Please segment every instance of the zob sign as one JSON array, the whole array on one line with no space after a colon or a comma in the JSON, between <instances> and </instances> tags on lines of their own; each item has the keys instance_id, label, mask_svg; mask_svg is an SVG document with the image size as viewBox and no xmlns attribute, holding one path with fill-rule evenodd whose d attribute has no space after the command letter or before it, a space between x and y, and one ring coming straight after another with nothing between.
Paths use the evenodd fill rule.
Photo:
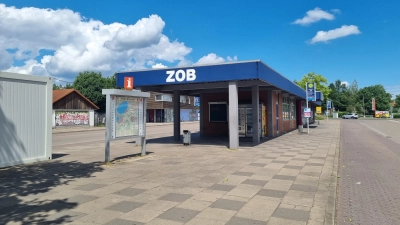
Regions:
<instances>
[{"instance_id":1,"label":"zob sign","mask_svg":"<svg viewBox=\"0 0 400 225\"><path fill-rule=\"evenodd\" d=\"M178 70L172 70L166 71L166 74L168 74L168 76L165 81L169 83L174 82L193 81L196 80L196 73L195 69L187 69L185 70L182 69Z\"/></svg>"}]
</instances>

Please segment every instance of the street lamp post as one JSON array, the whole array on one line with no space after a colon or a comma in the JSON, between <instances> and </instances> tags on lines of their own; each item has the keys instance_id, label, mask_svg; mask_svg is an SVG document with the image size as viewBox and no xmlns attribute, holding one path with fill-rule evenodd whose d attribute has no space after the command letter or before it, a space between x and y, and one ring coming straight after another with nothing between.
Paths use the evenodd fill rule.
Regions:
<instances>
[{"instance_id":1,"label":"street lamp post","mask_svg":"<svg viewBox=\"0 0 400 225\"><path fill-rule=\"evenodd\" d=\"M363 96L363 107L364 119L365 117L365 112L364 99L364 93Z\"/></svg>"}]
</instances>

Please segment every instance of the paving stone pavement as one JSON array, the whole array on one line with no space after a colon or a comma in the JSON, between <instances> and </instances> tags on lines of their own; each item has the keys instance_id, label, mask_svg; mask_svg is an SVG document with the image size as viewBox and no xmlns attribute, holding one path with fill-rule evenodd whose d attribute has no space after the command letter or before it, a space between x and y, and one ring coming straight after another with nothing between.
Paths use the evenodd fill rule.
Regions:
<instances>
[{"instance_id":1,"label":"paving stone pavement","mask_svg":"<svg viewBox=\"0 0 400 225\"><path fill-rule=\"evenodd\" d=\"M166 141L162 138L150 141L147 147L148 155L144 157L136 155L140 150L135 144L127 141L116 141L111 143L111 155L114 160L109 164L104 164L104 143L89 143L81 146L71 145L64 145L53 150L59 158L46 162L0 169L0 224L151 224L187 224L191 225L218 224L238 225L255 224L333 224L334 215L338 156L340 140L340 120L328 120L311 129L309 135L305 134L301 135L294 131L264 142L254 148L242 143L239 150L228 150L224 140L209 142L195 142L189 146Z\"/></svg>"},{"instance_id":2,"label":"paving stone pavement","mask_svg":"<svg viewBox=\"0 0 400 225\"><path fill-rule=\"evenodd\" d=\"M386 121L343 121L341 130L342 138L340 160L337 212L337 225L353 224L372 225L378 224L393 225L400 224L400 191L399 187L400 181L399 170L400 160L400 144L399 139L393 139L376 130L380 126L385 123L391 123ZM399 137L399 133L398 127L391 127L387 126L380 130L387 132L392 129L390 133L395 137Z\"/></svg>"}]
</instances>

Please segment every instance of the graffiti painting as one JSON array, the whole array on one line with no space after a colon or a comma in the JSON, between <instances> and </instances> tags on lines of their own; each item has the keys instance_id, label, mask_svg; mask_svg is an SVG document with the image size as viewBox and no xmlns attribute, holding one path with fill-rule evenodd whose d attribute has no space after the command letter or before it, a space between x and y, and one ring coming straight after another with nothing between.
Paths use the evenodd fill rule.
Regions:
<instances>
[{"instance_id":1,"label":"graffiti painting","mask_svg":"<svg viewBox=\"0 0 400 225\"><path fill-rule=\"evenodd\" d=\"M89 112L71 111L56 111L55 116L55 125L58 126L65 126L84 125L89 125Z\"/></svg>"}]
</instances>

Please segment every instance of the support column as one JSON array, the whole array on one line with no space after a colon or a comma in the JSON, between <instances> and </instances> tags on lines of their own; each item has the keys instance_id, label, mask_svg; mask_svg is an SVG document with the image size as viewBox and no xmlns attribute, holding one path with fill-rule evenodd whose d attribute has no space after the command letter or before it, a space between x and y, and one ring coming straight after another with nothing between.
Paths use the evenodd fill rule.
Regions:
<instances>
[{"instance_id":1,"label":"support column","mask_svg":"<svg viewBox=\"0 0 400 225\"><path fill-rule=\"evenodd\" d=\"M232 149L238 149L239 147L239 142L238 121L238 93L237 82L235 81L230 81L229 84L229 136L229 148Z\"/></svg>"},{"instance_id":2,"label":"support column","mask_svg":"<svg viewBox=\"0 0 400 225\"><path fill-rule=\"evenodd\" d=\"M267 101L266 105L267 109L267 121L268 128L267 126L268 132L268 137L274 137L274 131L273 127L274 121L273 114L274 106L275 106L273 101L273 97L272 96L273 92L272 90L268 90L267 93Z\"/></svg>"},{"instance_id":3,"label":"support column","mask_svg":"<svg viewBox=\"0 0 400 225\"><path fill-rule=\"evenodd\" d=\"M202 92L200 95L200 122L199 120L200 126L200 136L203 137L204 135L204 95Z\"/></svg>"},{"instance_id":4,"label":"support column","mask_svg":"<svg viewBox=\"0 0 400 225\"><path fill-rule=\"evenodd\" d=\"M106 163L110 162L110 151L111 131L112 122L111 119L111 98L110 94L107 94L106 97L106 119L105 142L105 161Z\"/></svg>"},{"instance_id":5,"label":"support column","mask_svg":"<svg viewBox=\"0 0 400 225\"><path fill-rule=\"evenodd\" d=\"M253 143L254 145L258 145L260 142L260 116L259 97L259 88L256 84L255 86L252 86L252 113L253 121L252 119L253 125Z\"/></svg>"},{"instance_id":6,"label":"support column","mask_svg":"<svg viewBox=\"0 0 400 225\"><path fill-rule=\"evenodd\" d=\"M180 139L180 91L178 90L174 90L173 95L173 104L174 122L174 140L179 141Z\"/></svg>"}]
</instances>

